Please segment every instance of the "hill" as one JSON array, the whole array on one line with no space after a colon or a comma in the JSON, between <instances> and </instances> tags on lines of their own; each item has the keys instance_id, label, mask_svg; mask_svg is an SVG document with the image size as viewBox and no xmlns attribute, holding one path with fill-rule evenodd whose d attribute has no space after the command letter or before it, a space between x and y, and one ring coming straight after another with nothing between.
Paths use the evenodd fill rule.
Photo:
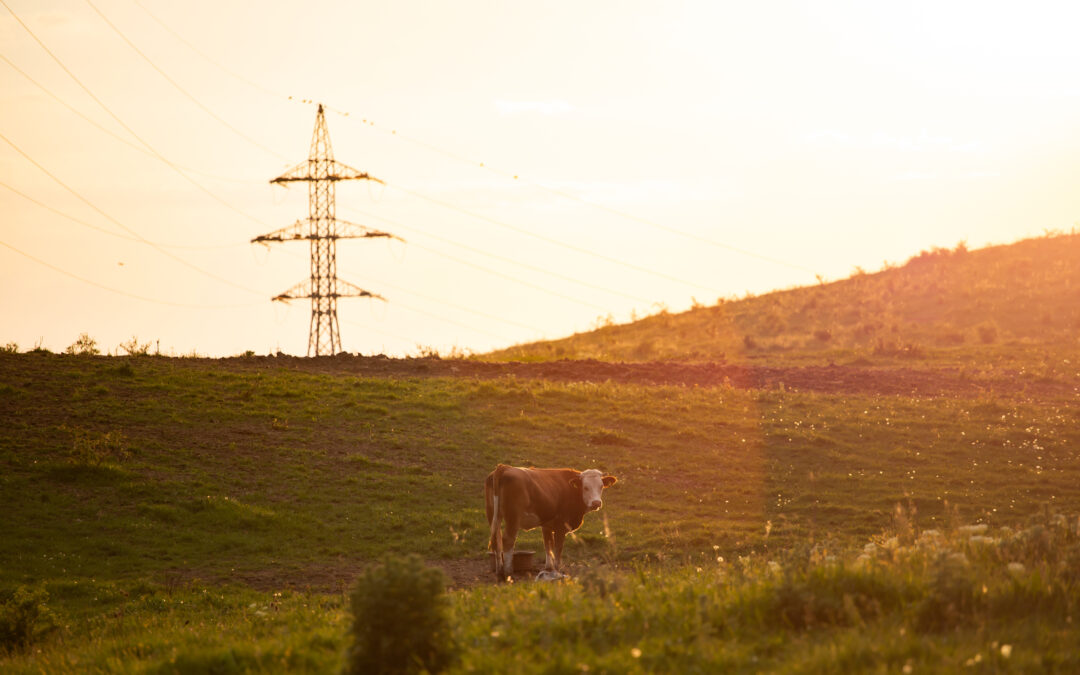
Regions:
<instances>
[{"instance_id":1,"label":"hill","mask_svg":"<svg viewBox=\"0 0 1080 675\"><path fill-rule=\"evenodd\" d=\"M701 306L679 314L663 312L628 324L608 325L563 339L520 345L483 356L491 360L591 359L632 362L663 360L792 363L842 363L883 364L914 360L961 364L1007 360L1036 361L1043 350L1075 352L1080 331L1080 234L1054 235L970 251L963 246L922 252L901 266L890 266L874 274L858 270L848 279Z\"/></svg>"}]
</instances>

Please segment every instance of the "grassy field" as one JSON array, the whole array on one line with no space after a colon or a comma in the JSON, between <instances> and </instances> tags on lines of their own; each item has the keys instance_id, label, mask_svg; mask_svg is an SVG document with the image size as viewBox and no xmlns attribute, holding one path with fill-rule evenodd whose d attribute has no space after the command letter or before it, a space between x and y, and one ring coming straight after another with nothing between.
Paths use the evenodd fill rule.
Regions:
<instances>
[{"instance_id":1,"label":"grassy field","mask_svg":"<svg viewBox=\"0 0 1080 675\"><path fill-rule=\"evenodd\" d=\"M506 379L362 378L350 373L347 358L336 372L303 374L265 357L216 361L149 357L118 358L1 353L0 363L0 502L5 506L0 551L0 596L9 625L31 623L26 646L8 644L0 669L15 672L158 672L337 671L343 661L348 613L344 593L359 572L386 553L415 553L454 577L451 607L462 670L576 672L759 670L828 671L834 662L862 669L959 667L979 654L979 668L1075 669L1080 471L1080 410L1070 402L1006 397L965 399L823 394ZM486 578L482 479L497 462L601 468L621 479L565 549L573 582L493 587ZM539 536L530 532L521 545L540 549ZM986 533L972 535L962 526L984 524Z\"/></svg>"}]
</instances>

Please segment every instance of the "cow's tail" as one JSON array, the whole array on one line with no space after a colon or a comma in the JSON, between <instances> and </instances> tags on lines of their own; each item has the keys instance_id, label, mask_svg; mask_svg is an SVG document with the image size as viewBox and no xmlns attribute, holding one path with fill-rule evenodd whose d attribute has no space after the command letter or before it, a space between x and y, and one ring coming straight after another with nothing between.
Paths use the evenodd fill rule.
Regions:
<instances>
[{"instance_id":1,"label":"cow's tail","mask_svg":"<svg viewBox=\"0 0 1080 675\"><path fill-rule=\"evenodd\" d=\"M499 483L500 471L496 471L491 477L491 543L495 545L495 552L500 555L502 554L502 528L498 525L502 515L499 511L499 502L502 501L502 487Z\"/></svg>"},{"instance_id":2,"label":"cow's tail","mask_svg":"<svg viewBox=\"0 0 1080 675\"><path fill-rule=\"evenodd\" d=\"M492 474L492 496L493 506L491 522L491 537L489 546L493 546L496 556L496 560L497 570L501 568L503 551L502 530L500 526L501 515L500 511L501 491L500 479L501 475L501 471L497 470Z\"/></svg>"}]
</instances>

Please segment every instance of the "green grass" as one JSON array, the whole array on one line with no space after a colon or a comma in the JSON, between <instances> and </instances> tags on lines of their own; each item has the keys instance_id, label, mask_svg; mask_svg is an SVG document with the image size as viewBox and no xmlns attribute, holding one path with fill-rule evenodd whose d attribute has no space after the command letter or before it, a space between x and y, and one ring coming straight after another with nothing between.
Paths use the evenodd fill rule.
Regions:
<instances>
[{"instance_id":1,"label":"green grass","mask_svg":"<svg viewBox=\"0 0 1080 675\"><path fill-rule=\"evenodd\" d=\"M956 528L946 531L899 528L859 551L809 547L731 559L715 557L696 566L635 563L591 570L566 583L479 587L450 595L449 615L454 641L461 649L458 672L669 672L768 671L809 673L903 671L953 672L969 666L992 672L1073 672L1080 664L1072 618L1080 607L1080 532L1075 517L1067 522L1055 517L1023 530ZM0 662L7 672L147 672L152 673L339 672L344 659L349 618L342 595L283 592L267 593L189 583L180 588L151 584L53 582L48 588L69 610L63 641L52 640Z\"/></svg>"},{"instance_id":2,"label":"green grass","mask_svg":"<svg viewBox=\"0 0 1080 675\"><path fill-rule=\"evenodd\" d=\"M1009 559L973 560L964 577L996 598L1014 597L1026 623L1008 621L998 599L940 628L919 623L912 611L934 589L930 563L887 560L890 572L856 569L853 552L886 534L936 528L954 537L961 524L981 522L997 532L1076 513L1080 498L1080 410L1066 401L839 396L784 392L505 380L356 378L345 365L335 374L304 374L267 360L217 362L149 357L117 358L5 353L0 355L0 498L5 510L0 541L0 601L20 587L45 588L62 627L29 652L0 657L0 670L65 672L333 671L341 664L347 620L343 594L366 565L388 553L416 553L434 565L483 560L486 538L482 480L497 462L601 468L620 477L603 506L567 544L564 558L576 581L554 586L477 587L453 592L455 630L465 646L462 665L501 672L511 659L543 658L551 644L573 642L564 661L550 662L554 672L576 670L577 659L596 670L710 671L720 668L827 671L830 659L868 669L992 657L991 643L1020 645L1009 662L1034 671L1059 657L1063 671L1074 666L1076 579L1037 564L1053 551L1033 548L1021 558L1032 575L1018 591L1000 571ZM822 593L841 604L800 626L778 619L774 598ZM809 563L814 547L844 560L843 572L814 572ZM859 592L851 601L863 623L849 621L843 595ZM541 549L538 533L528 533L521 546ZM770 577L770 560L789 571ZM718 623L733 614L744 624ZM1043 580L1058 590L1042 595Z\"/></svg>"},{"instance_id":3,"label":"green grass","mask_svg":"<svg viewBox=\"0 0 1080 675\"><path fill-rule=\"evenodd\" d=\"M1080 665L1071 618L1080 607L1080 592L1075 565L1080 554L1080 538L1076 522L1007 533L988 544L957 529L948 535L911 537L906 545L874 546L872 555L826 555L822 549L713 561L669 571L643 565L620 573L590 573L569 584L481 589L458 597L462 640L471 646L463 667L484 672L573 672L587 669L599 672L851 672L952 671L976 665L994 672L1069 672ZM1049 555L1039 545L1053 546L1057 554Z\"/></svg>"}]
</instances>

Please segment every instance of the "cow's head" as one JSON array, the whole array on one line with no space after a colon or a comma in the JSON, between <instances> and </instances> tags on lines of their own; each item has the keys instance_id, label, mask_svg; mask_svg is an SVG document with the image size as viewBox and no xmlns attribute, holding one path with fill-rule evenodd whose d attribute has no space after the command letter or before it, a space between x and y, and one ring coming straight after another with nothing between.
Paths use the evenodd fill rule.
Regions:
<instances>
[{"instance_id":1,"label":"cow's head","mask_svg":"<svg viewBox=\"0 0 1080 675\"><path fill-rule=\"evenodd\" d=\"M570 485L576 489L580 489L583 502L587 510L594 511L600 509L602 505L602 490L616 483L617 479L613 476L603 474L599 470L589 469L570 479Z\"/></svg>"}]
</instances>

